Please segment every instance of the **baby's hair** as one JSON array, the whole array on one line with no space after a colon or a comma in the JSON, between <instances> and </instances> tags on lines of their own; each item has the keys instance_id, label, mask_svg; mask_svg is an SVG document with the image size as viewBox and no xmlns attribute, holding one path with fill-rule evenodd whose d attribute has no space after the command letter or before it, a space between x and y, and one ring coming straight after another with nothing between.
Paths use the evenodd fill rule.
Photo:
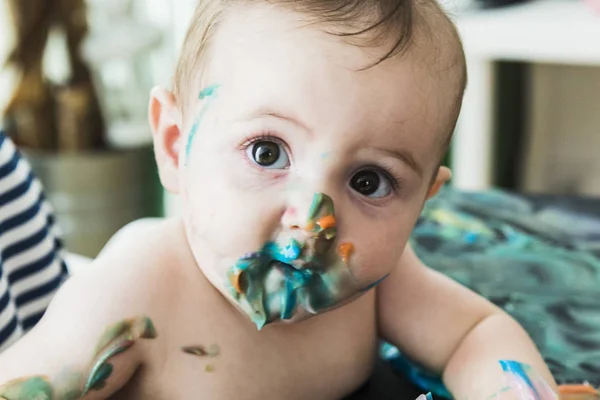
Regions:
<instances>
[{"instance_id":1,"label":"baby's hair","mask_svg":"<svg viewBox=\"0 0 600 400\"><path fill-rule=\"evenodd\" d=\"M387 46L385 52L371 65L364 67L369 68L395 56L401 56L413 47L427 46L431 49L429 57L423 59L435 69L442 80L452 81L451 90L457 94L450 119L450 130L442 138L443 152L448 147L459 113L466 84L466 70L464 54L461 41L454 25L442 9L436 0L200 0L194 13L191 24L184 42L174 78L174 95L183 114L187 108L186 88L194 87L194 83L201 73L202 65L211 38L214 34L221 18L231 7L265 3L283 7L306 16L306 23L322 26L325 32L338 36L356 46L377 48Z\"/></svg>"}]
</instances>

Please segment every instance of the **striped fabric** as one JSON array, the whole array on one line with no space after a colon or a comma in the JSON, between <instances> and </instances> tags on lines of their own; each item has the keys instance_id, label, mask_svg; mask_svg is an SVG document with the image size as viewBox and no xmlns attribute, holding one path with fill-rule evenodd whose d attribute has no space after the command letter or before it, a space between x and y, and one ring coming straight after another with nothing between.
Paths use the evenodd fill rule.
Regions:
<instances>
[{"instance_id":1,"label":"striped fabric","mask_svg":"<svg viewBox=\"0 0 600 400\"><path fill-rule=\"evenodd\" d=\"M28 163L22 157L9 138L0 130L0 351L6 348L37 323L46 309L52 297L66 276L66 266L63 261L62 247L49 203L45 200L40 182L35 178Z\"/></svg>"}]
</instances>

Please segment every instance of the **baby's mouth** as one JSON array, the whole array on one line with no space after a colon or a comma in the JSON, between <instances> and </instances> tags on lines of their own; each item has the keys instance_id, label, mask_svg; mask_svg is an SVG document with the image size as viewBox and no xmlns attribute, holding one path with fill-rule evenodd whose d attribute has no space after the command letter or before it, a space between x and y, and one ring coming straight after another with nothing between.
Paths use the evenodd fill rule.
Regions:
<instances>
[{"instance_id":1,"label":"baby's mouth","mask_svg":"<svg viewBox=\"0 0 600 400\"><path fill-rule=\"evenodd\" d=\"M354 286L355 282L346 265L352 248L352 244L342 244L337 252L334 251L336 228L332 200L326 195L317 192L314 197L306 227L301 233L296 229L281 232L274 241L268 243L258 252L249 254L241 258L227 271L232 295L260 329L266 324L278 319L285 320L292 318L299 305L312 314L333 306L343 297L347 297L349 286Z\"/></svg>"}]
</instances>

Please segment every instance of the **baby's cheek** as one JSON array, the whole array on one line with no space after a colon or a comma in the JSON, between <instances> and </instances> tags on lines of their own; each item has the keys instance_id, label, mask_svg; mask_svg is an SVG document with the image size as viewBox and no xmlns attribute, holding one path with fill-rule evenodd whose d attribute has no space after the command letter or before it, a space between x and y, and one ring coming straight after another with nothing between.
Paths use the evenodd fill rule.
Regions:
<instances>
[{"instance_id":1,"label":"baby's cheek","mask_svg":"<svg viewBox=\"0 0 600 400\"><path fill-rule=\"evenodd\" d=\"M376 249L368 248L361 251L357 248L349 260L349 267L351 272L361 287L366 287L380 280L390 273L398 263L399 259L399 252L395 251L379 251Z\"/></svg>"}]
</instances>

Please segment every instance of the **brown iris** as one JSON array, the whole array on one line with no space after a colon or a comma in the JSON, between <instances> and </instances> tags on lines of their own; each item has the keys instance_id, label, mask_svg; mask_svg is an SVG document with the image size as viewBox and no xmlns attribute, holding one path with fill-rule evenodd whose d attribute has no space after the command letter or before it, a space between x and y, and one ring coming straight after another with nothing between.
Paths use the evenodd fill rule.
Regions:
<instances>
[{"instance_id":1,"label":"brown iris","mask_svg":"<svg viewBox=\"0 0 600 400\"><path fill-rule=\"evenodd\" d=\"M356 191L361 194L365 196L370 196L377 192L380 186L381 180L378 173L374 171L370 170L365 170L357 173L353 176L350 182L350 186Z\"/></svg>"},{"instance_id":2,"label":"brown iris","mask_svg":"<svg viewBox=\"0 0 600 400\"><path fill-rule=\"evenodd\" d=\"M280 146L276 143L267 141L262 141L253 145L252 154L254 161L259 165L264 167L268 167L273 165L280 159L281 153Z\"/></svg>"}]
</instances>

